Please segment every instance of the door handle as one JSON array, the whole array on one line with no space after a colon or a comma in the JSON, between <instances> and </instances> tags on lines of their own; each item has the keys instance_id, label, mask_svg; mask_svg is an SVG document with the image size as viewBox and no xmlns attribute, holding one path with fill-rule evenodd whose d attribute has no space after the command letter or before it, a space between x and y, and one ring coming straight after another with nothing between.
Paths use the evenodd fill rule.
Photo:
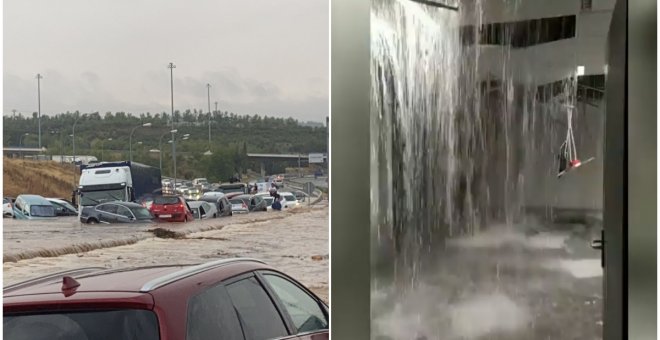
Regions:
<instances>
[{"instance_id":1,"label":"door handle","mask_svg":"<svg viewBox=\"0 0 660 340\"><path fill-rule=\"evenodd\" d=\"M603 248L604 243L603 240L592 240L591 243L591 248L599 250L602 250Z\"/></svg>"},{"instance_id":2,"label":"door handle","mask_svg":"<svg viewBox=\"0 0 660 340\"><path fill-rule=\"evenodd\" d=\"M604 229L601 229L601 235L600 239L591 240L590 247L596 250L600 250L601 254L601 267L605 268L605 253L604 249L605 245L604 234Z\"/></svg>"}]
</instances>

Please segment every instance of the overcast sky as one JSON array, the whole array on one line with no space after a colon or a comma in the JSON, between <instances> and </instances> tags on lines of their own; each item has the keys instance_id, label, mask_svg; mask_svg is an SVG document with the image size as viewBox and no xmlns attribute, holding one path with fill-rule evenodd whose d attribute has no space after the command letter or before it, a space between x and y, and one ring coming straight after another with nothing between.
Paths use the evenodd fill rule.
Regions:
<instances>
[{"instance_id":1,"label":"overcast sky","mask_svg":"<svg viewBox=\"0 0 660 340\"><path fill-rule=\"evenodd\" d=\"M232 111L238 114L255 114L286 117L323 122L328 114L328 19L328 0L107 0L101 1L79 0L5 0L4 5L3 29L4 35L4 115L10 114L13 108L26 115L37 111L37 73L41 73L41 114L52 114L68 111L170 112L170 71L166 65L174 61L174 110L199 109L207 110L207 83L211 84L211 110L218 100L218 109Z\"/></svg>"}]
</instances>

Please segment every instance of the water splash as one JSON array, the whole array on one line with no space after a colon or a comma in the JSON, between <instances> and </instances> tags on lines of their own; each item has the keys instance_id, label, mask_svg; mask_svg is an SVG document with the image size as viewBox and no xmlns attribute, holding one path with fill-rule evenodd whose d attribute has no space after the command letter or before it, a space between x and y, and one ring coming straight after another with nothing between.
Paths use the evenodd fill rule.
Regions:
<instances>
[{"instance_id":1,"label":"water splash","mask_svg":"<svg viewBox=\"0 0 660 340\"><path fill-rule=\"evenodd\" d=\"M457 0L458 12L404 0L373 0L371 16L371 153L372 305L373 327L398 339L414 336L404 330L415 329L426 335L449 340L448 331L457 331L451 320L451 311L475 294L487 297L507 291L498 302L507 307L505 299L511 298L510 310L524 310L528 296L521 296L531 263L528 257L537 250L516 246L510 242L496 248L477 251L473 248L457 250L454 244L497 239L494 235L512 235L526 243L536 240L528 234L534 227L525 210L532 205L561 206L555 164L558 149L566 135L567 105L577 106L577 76L567 68L562 81L546 86L536 76L539 65L531 57L524 61L511 46L516 34L512 24L496 31L484 23L483 0ZM501 17L515 18L522 0L501 0ZM517 321L505 330L527 326L525 319L512 312ZM602 122L597 122L595 139L602 140ZM573 128L585 113L582 108L573 118ZM422 293L440 289L438 297ZM443 310L436 310L436 299L442 302ZM579 150L585 140L576 135ZM456 315L472 314L472 307ZM408 301L421 294L419 302ZM469 336L458 332L456 338ZM534 329L535 319L529 322Z\"/></svg>"}]
</instances>

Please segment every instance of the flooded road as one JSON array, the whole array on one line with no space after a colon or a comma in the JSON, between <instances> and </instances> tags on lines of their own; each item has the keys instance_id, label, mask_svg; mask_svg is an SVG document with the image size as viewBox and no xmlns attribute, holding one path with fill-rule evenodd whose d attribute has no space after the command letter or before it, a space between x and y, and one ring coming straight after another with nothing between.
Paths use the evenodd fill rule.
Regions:
<instances>
[{"instance_id":1,"label":"flooded road","mask_svg":"<svg viewBox=\"0 0 660 340\"><path fill-rule=\"evenodd\" d=\"M327 201L319 205L290 212L260 213L198 221L185 224L162 224L137 227L125 226L81 226L73 219L61 219L44 229L42 223L27 225L26 221L12 221L5 226L4 285L43 274L81 267L98 266L113 268L161 264L190 264L231 257L248 257L260 259L298 280L328 302L329 262L328 232L329 222ZM147 231L155 227L163 227L176 232L183 238L159 238ZM39 250L32 247L36 247L53 257L36 256L16 261L12 257L22 254L33 254ZM86 251L76 251L76 246L93 243L97 249ZM109 244L110 239L118 242L116 246ZM27 229L24 233L25 237L21 238L21 229ZM101 246L104 241L107 246ZM64 254L59 255L56 250Z\"/></svg>"}]
</instances>

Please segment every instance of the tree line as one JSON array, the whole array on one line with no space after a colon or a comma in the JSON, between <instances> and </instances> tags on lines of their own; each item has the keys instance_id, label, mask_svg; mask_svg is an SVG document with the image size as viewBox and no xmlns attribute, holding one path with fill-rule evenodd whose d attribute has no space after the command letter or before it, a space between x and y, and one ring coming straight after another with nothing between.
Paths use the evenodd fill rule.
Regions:
<instances>
[{"instance_id":1,"label":"tree line","mask_svg":"<svg viewBox=\"0 0 660 340\"><path fill-rule=\"evenodd\" d=\"M280 153L305 154L315 152L327 152L328 144L327 126L317 127L303 126L296 119L253 115L238 115L232 112L216 111L211 114L196 110L174 111L174 126L170 114L165 112L153 114L149 112L136 115L124 112L89 113L67 112L41 117L41 143L50 155L73 155L73 126L75 121L75 146L77 155L92 155L103 161L129 160L129 135L132 129L145 123L151 123L151 127L138 127L133 135L132 155L134 161L157 167L162 163L163 175L172 175L172 146L169 142L172 136L169 132L173 126L177 131L176 136L177 176L186 178L202 176L214 181L224 181L235 174L244 172L248 169L259 171L261 164L247 159L247 153ZM3 117L5 146L38 147L38 120L35 112L31 117L20 115ZM293 162L279 161L264 164L268 173L282 172L286 166L294 166ZM211 140L209 146L209 120L211 127ZM189 135L188 140L181 140L184 133Z\"/></svg>"}]
</instances>

